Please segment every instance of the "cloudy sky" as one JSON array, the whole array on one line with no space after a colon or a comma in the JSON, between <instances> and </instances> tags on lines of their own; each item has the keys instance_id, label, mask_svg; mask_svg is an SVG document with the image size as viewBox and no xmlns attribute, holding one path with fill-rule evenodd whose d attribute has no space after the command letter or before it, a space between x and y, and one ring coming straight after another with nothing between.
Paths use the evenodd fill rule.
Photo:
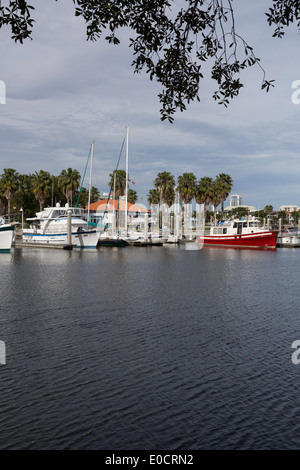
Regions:
<instances>
[{"instance_id":1,"label":"cloudy sky","mask_svg":"<svg viewBox=\"0 0 300 470\"><path fill-rule=\"evenodd\" d=\"M245 86L228 108L221 107L211 98L215 88L208 69L200 91L201 102L190 105L187 111L175 114L175 122L171 124L160 120L158 95L161 86L150 81L146 74L135 75L131 66L132 53L128 46L128 31L118 35L123 40L119 46L108 45L103 39L94 43L86 41L85 26L82 18L75 18L73 0L44 0L39 2L31 0L36 7L33 38L22 45L12 42L9 28L0 30L1 48L0 79L6 83L6 104L0 104L0 169L13 168L22 173L32 173L41 169L56 175L69 167L75 168L83 175L91 143L95 141L92 184L102 193L108 191L109 175L116 166L127 127L129 127L129 173L140 202L146 204L148 191L153 187L153 181L158 173L167 170L177 177L185 172L192 172L199 178L206 176L214 177L220 173L229 173L234 181L233 194L243 195L243 202L260 209L271 203L276 211L283 204L300 204L300 104L292 103L293 81L300 80L299 35L295 28L289 29L283 39L272 38L272 29L267 24L265 14L272 0L234 1L236 12L236 29L254 49L269 78L275 80L275 87L268 93L261 91L262 73L257 67L244 71L242 81ZM125 169L125 152L118 167Z\"/></svg>"}]
</instances>

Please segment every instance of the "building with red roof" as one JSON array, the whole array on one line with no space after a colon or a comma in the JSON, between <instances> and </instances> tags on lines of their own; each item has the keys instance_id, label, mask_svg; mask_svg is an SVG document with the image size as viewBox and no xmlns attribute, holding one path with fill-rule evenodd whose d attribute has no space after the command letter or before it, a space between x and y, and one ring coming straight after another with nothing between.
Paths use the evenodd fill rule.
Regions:
<instances>
[{"instance_id":1,"label":"building with red roof","mask_svg":"<svg viewBox=\"0 0 300 470\"><path fill-rule=\"evenodd\" d=\"M90 222L97 224L103 223L106 225L111 225L113 221L113 217L119 220L119 226L125 226L125 216L126 202L122 197L118 200L109 199L103 199L96 202L90 204ZM135 225L137 226L144 221L144 218L146 214L148 215L150 211L143 205L133 204L127 202L127 213L128 225ZM86 213L88 210L88 205L85 208ZM103 219L105 214L105 220Z\"/></svg>"}]
</instances>

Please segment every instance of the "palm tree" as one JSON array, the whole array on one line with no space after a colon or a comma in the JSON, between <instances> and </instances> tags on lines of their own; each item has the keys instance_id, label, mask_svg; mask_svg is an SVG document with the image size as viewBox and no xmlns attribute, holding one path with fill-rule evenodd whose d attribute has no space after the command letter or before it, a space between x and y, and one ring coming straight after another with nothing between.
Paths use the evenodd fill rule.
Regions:
<instances>
[{"instance_id":1,"label":"palm tree","mask_svg":"<svg viewBox=\"0 0 300 470\"><path fill-rule=\"evenodd\" d=\"M160 196L160 202L166 203L170 207L174 201L175 197L175 189L174 191L175 183L175 179L173 175L171 175L171 173L165 171L163 172L158 174L155 180L154 181L154 186L158 189Z\"/></svg>"},{"instance_id":2,"label":"palm tree","mask_svg":"<svg viewBox=\"0 0 300 470\"><path fill-rule=\"evenodd\" d=\"M147 196L147 200L149 204L150 205L159 204L160 200L160 196L159 191L158 189L151 189L150 188L149 193Z\"/></svg>"},{"instance_id":3,"label":"palm tree","mask_svg":"<svg viewBox=\"0 0 300 470\"><path fill-rule=\"evenodd\" d=\"M204 204L204 220L206 220L206 216L207 208L212 202L213 194L213 179L209 177L202 177L196 186L196 194L195 199L198 204Z\"/></svg>"},{"instance_id":4,"label":"palm tree","mask_svg":"<svg viewBox=\"0 0 300 470\"><path fill-rule=\"evenodd\" d=\"M62 171L58 177L58 181L59 185L62 189L65 196L67 200L67 203L72 205L73 201L73 197L75 193L78 189L80 185L80 182L81 178L80 173L75 169L69 168L66 170L62 170Z\"/></svg>"},{"instance_id":5,"label":"palm tree","mask_svg":"<svg viewBox=\"0 0 300 470\"><path fill-rule=\"evenodd\" d=\"M248 215L248 209L246 207L242 207L238 206L233 208L231 213L232 215L233 216L239 219L242 217L247 217Z\"/></svg>"},{"instance_id":6,"label":"palm tree","mask_svg":"<svg viewBox=\"0 0 300 470\"><path fill-rule=\"evenodd\" d=\"M78 203L79 206L84 207L88 205L89 197L89 191L87 188L83 187L81 188L80 197L79 195L79 191L76 195ZM90 199L90 203L93 203L99 201L100 197L100 193L98 189L92 185ZM78 199L79 196L79 201Z\"/></svg>"},{"instance_id":7,"label":"palm tree","mask_svg":"<svg viewBox=\"0 0 300 470\"><path fill-rule=\"evenodd\" d=\"M194 174L192 173L184 173L183 175L178 177L177 183L177 187L181 198L185 204L186 204L190 203L195 196L196 192L196 178Z\"/></svg>"},{"instance_id":8,"label":"palm tree","mask_svg":"<svg viewBox=\"0 0 300 470\"><path fill-rule=\"evenodd\" d=\"M264 211L268 214L266 215L270 215L273 211L273 206L271 205L266 205L264 209Z\"/></svg>"},{"instance_id":9,"label":"palm tree","mask_svg":"<svg viewBox=\"0 0 300 470\"><path fill-rule=\"evenodd\" d=\"M10 220L11 206L11 201L13 197L19 186L19 175L16 171L16 170L10 168L6 168L0 178L0 189L2 192L4 196L7 201L8 220Z\"/></svg>"},{"instance_id":10,"label":"palm tree","mask_svg":"<svg viewBox=\"0 0 300 470\"><path fill-rule=\"evenodd\" d=\"M216 210L219 205L221 202L222 201L221 196L222 195L224 190L223 187L222 183L221 183L219 178L216 178L213 182L211 202L214 207L214 219L216 223Z\"/></svg>"},{"instance_id":11,"label":"palm tree","mask_svg":"<svg viewBox=\"0 0 300 470\"><path fill-rule=\"evenodd\" d=\"M196 176L192 173L184 173L183 175L178 177L177 182L177 189L182 200L183 200L184 205L183 209L184 211L183 219L183 223L182 227L185 232L187 220L187 206L192 200L195 196L196 188ZM183 234L184 236L184 231Z\"/></svg>"},{"instance_id":12,"label":"palm tree","mask_svg":"<svg viewBox=\"0 0 300 470\"><path fill-rule=\"evenodd\" d=\"M7 200L4 195L4 191L0 190L0 204L1 210L3 205L3 208L5 215L7 212Z\"/></svg>"},{"instance_id":13,"label":"palm tree","mask_svg":"<svg viewBox=\"0 0 300 470\"><path fill-rule=\"evenodd\" d=\"M109 185L111 188L115 188L115 200L118 200L120 196L124 196L126 188L126 171L124 170L114 170L112 174L109 175L111 179L110 180Z\"/></svg>"},{"instance_id":14,"label":"palm tree","mask_svg":"<svg viewBox=\"0 0 300 470\"><path fill-rule=\"evenodd\" d=\"M282 210L278 212L278 219L281 219L283 225L284 224L288 224L288 214L283 210Z\"/></svg>"},{"instance_id":15,"label":"palm tree","mask_svg":"<svg viewBox=\"0 0 300 470\"><path fill-rule=\"evenodd\" d=\"M120 202L119 198L125 194L126 186L126 171L124 170L114 170L112 174L109 175L111 179L110 178L109 186L115 190L114 197L114 199L118 201L118 206L116 223L118 227L119 226L120 216Z\"/></svg>"},{"instance_id":16,"label":"palm tree","mask_svg":"<svg viewBox=\"0 0 300 470\"><path fill-rule=\"evenodd\" d=\"M264 210L266 214L266 218L267 216L268 221L270 221L270 217L273 211L273 206L271 205L266 205L264 209Z\"/></svg>"},{"instance_id":17,"label":"palm tree","mask_svg":"<svg viewBox=\"0 0 300 470\"><path fill-rule=\"evenodd\" d=\"M207 209L206 214L205 222L209 222L211 223L213 219L214 215L214 212L209 210L208 211Z\"/></svg>"},{"instance_id":18,"label":"palm tree","mask_svg":"<svg viewBox=\"0 0 300 470\"><path fill-rule=\"evenodd\" d=\"M38 203L33 193L33 186L32 182L33 178L31 174L20 174L18 178L18 189L15 194L13 199L14 203L17 207L18 212L22 208L24 215L26 211L27 217L34 215L38 210ZM0 197L1 200L1 194Z\"/></svg>"},{"instance_id":19,"label":"palm tree","mask_svg":"<svg viewBox=\"0 0 300 470\"><path fill-rule=\"evenodd\" d=\"M295 224L298 224L299 219L300 215L299 211L293 211L291 214L291 215L293 219Z\"/></svg>"},{"instance_id":20,"label":"palm tree","mask_svg":"<svg viewBox=\"0 0 300 470\"><path fill-rule=\"evenodd\" d=\"M55 206L56 202L60 202L61 203L65 198L64 192L62 187L60 184L60 180L59 176L51 175L51 206ZM50 199L50 195L49 193L49 197Z\"/></svg>"},{"instance_id":21,"label":"palm tree","mask_svg":"<svg viewBox=\"0 0 300 470\"><path fill-rule=\"evenodd\" d=\"M93 203L99 201L100 197L100 193L97 187L93 186L91 188L91 201L89 202Z\"/></svg>"},{"instance_id":22,"label":"palm tree","mask_svg":"<svg viewBox=\"0 0 300 470\"><path fill-rule=\"evenodd\" d=\"M130 204L135 204L138 198L137 193L135 190L131 189L129 189L128 192L128 202L132 203Z\"/></svg>"},{"instance_id":23,"label":"palm tree","mask_svg":"<svg viewBox=\"0 0 300 470\"><path fill-rule=\"evenodd\" d=\"M51 193L52 185L52 177L49 172L48 172L41 170L38 174L37 170L33 175L32 179L33 183L33 194L34 192L35 197L39 202L40 207L40 211L42 211L46 200L50 194Z\"/></svg>"},{"instance_id":24,"label":"palm tree","mask_svg":"<svg viewBox=\"0 0 300 470\"><path fill-rule=\"evenodd\" d=\"M220 173L216 178L216 181L218 186L219 196L221 204L221 217L223 217L224 207L224 202L230 193L233 186L233 181L230 175L224 173Z\"/></svg>"}]
</instances>

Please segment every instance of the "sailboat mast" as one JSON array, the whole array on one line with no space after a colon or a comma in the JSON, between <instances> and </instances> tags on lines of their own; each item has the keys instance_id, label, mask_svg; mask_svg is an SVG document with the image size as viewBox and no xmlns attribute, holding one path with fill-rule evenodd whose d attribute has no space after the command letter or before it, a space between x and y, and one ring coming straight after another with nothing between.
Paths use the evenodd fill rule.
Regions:
<instances>
[{"instance_id":1,"label":"sailboat mast","mask_svg":"<svg viewBox=\"0 0 300 470\"><path fill-rule=\"evenodd\" d=\"M90 173L89 190L88 207L88 222L90 222L90 203L91 197L92 179L92 174L93 160L94 142L92 142L91 147L91 156L90 169Z\"/></svg>"},{"instance_id":2,"label":"sailboat mast","mask_svg":"<svg viewBox=\"0 0 300 470\"><path fill-rule=\"evenodd\" d=\"M116 227L115 206L115 200L116 182L116 174L114 171L114 181L113 198L113 211L112 228L112 236L115 236ZM109 200L108 203L109 205Z\"/></svg>"},{"instance_id":3,"label":"sailboat mast","mask_svg":"<svg viewBox=\"0 0 300 470\"><path fill-rule=\"evenodd\" d=\"M129 131L129 127L127 127L126 130L126 187L125 192L126 190L125 203L125 235L127 235L127 212L128 194L128 141Z\"/></svg>"}]
</instances>

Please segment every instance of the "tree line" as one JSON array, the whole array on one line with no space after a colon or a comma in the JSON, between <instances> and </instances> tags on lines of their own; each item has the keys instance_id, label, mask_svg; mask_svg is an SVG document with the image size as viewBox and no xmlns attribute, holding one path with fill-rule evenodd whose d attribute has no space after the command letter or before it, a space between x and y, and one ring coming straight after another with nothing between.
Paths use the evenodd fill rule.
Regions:
<instances>
[{"instance_id":1,"label":"tree line","mask_svg":"<svg viewBox=\"0 0 300 470\"><path fill-rule=\"evenodd\" d=\"M45 205L51 206L59 202L63 205L66 203L73 205L86 206L88 202L88 190L83 186L79 192L81 177L77 169L68 168L67 170L62 170L58 176L52 175L48 172L43 170L37 171L32 174L20 174L15 169L9 168L5 168L0 178L0 203L5 214L10 219L12 212L17 213L22 209L25 217L33 217L38 210L41 211ZM97 188L91 187L91 202L98 201L100 194Z\"/></svg>"},{"instance_id":2,"label":"tree line","mask_svg":"<svg viewBox=\"0 0 300 470\"><path fill-rule=\"evenodd\" d=\"M67 203L72 206L85 207L88 203L88 190L84 187L80 188L81 176L78 170L70 168L62 171L57 177L44 170L36 171L32 174L21 174L11 168L5 168L0 176L0 203L5 214L10 218L12 212L17 213L22 209L25 217L33 217L37 211L42 211L46 205L51 206L59 202L63 205ZM154 189L150 189L147 198L149 204L166 203L169 207L174 203L176 190L184 203L189 203L194 199L198 204L203 204L205 213L209 205L213 205L215 213L217 208L221 203L221 213L223 214L225 200L231 191L233 185L233 181L229 174L221 173L215 178L203 177L199 181L193 173L184 173L176 179L170 172L165 171L158 174L154 181ZM125 195L126 189L126 172L122 170L115 170L109 175L110 197L113 192L116 200ZM127 200L131 203L136 203L138 197L136 191L129 188ZM98 201L100 197L99 191L94 185L91 189L91 203ZM128 179L129 184L133 182Z\"/></svg>"},{"instance_id":3,"label":"tree line","mask_svg":"<svg viewBox=\"0 0 300 470\"><path fill-rule=\"evenodd\" d=\"M175 177L169 172L165 171L158 174L154 181L154 188L149 190L148 199L149 205L153 204L164 203L170 206L174 203L177 190L182 201L187 204L194 200L199 204L204 204L204 216L206 219L207 209L211 204L214 208L214 213L215 217L217 208L221 203L221 217L223 217L224 207L224 203L232 189L233 185L233 180L229 174L221 173L214 178L205 176L198 180L193 173L184 173L178 177L176 182Z\"/></svg>"},{"instance_id":4,"label":"tree line","mask_svg":"<svg viewBox=\"0 0 300 470\"><path fill-rule=\"evenodd\" d=\"M204 205L204 214L206 218L207 207L212 205L215 213L217 208L221 203L221 216L223 216L224 208L224 202L233 188L233 181L230 175L223 173L218 174L215 179L205 176L198 180L193 173L184 173L176 178L169 172L165 171L158 174L154 181L154 188L149 190L147 197L149 205L164 203L170 207L175 201L176 190L184 204L189 204L193 199L198 203ZM115 195L116 199L125 194L126 184L126 172L123 170L115 170L110 176L110 187L115 189ZM133 189L128 189L128 201L135 204L137 195Z\"/></svg>"},{"instance_id":5,"label":"tree line","mask_svg":"<svg viewBox=\"0 0 300 470\"><path fill-rule=\"evenodd\" d=\"M19 214L22 208L25 217L33 217L37 211L42 211L45 206L53 206L58 202L64 205L67 203L72 206L86 207L88 203L89 191L86 187L80 187L81 176L78 170L70 168L62 170L58 176L52 175L48 172L43 170L36 171L32 174L20 174L15 169L9 168L5 168L0 176L0 204L5 215L10 219L12 213ZM115 170L110 176L109 184L111 191L115 191L115 198L119 199L120 196L124 196L126 185L126 174L125 170ZM90 203L97 202L100 198L100 191L92 185ZM138 198L136 190L128 189L128 202L135 204Z\"/></svg>"}]
</instances>

